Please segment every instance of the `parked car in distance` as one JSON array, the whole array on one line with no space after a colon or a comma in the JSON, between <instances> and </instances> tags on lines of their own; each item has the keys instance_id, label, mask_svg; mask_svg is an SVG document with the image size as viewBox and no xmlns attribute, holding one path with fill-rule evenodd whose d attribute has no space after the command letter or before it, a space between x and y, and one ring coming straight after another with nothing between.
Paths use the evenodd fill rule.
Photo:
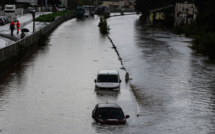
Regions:
<instances>
[{"instance_id":1,"label":"parked car in distance","mask_svg":"<svg viewBox=\"0 0 215 134\"><path fill-rule=\"evenodd\" d=\"M9 21L5 16L0 16L0 18L3 18L5 22L5 24L10 22Z\"/></svg>"},{"instance_id":2,"label":"parked car in distance","mask_svg":"<svg viewBox=\"0 0 215 134\"><path fill-rule=\"evenodd\" d=\"M100 70L97 75L97 78L93 81L95 81L95 86L96 90L97 88L102 89L120 89L120 85L121 81L120 79L119 72L116 70Z\"/></svg>"},{"instance_id":3,"label":"parked car in distance","mask_svg":"<svg viewBox=\"0 0 215 134\"><path fill-rule=\"evenodd\" d=\"M53 7L52 10L52 12L58 12L59 8L58 10L58 7Z\"/></svg>"},{"instance_id":4,"label":"parked car in distance","mask_svg":"<svg viewBox=\"0 0 215 134\"><path fill-rule=\"evenodd\" d=\"M123 111L120 106L114 103L100 103L96 105L92 112L92 117L96 122L97 123L100 125L125 125L127 123L126 119L129 118L129 115L124 115Z\"/></svg>"},{"instance_id":5,"label":"parked car in distance","mask_svg":"<svg viewBox=\"0 0 215 134\"><path fill-rule=\"evenodd\" d=\"M0 18L0 25L5 25L5 20L2 18Z\"/></svg>"},{"instance_id":6,"label":"parked car in distance","mask_svg":"<svg viewBox=\"0 0 215 134\"><path fill-rule=\"evenodd\" d=\"M32 7L28 7L29 14L30 13L35 12L35 9Z\"/></svg>"}]
</instances>

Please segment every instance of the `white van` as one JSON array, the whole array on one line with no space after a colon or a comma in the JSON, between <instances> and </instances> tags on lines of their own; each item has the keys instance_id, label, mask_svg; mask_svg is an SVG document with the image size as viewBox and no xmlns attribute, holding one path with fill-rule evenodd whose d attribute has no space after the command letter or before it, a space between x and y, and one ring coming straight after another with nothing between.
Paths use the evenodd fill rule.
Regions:
<instances>
[{"instance_id":1,"label":"white van","mask_svg":"<svg viewBox=\"0 0 215 134\"><path fill-rule=\"evenodd\" d=\"M120 85L121 81L120 79L119 72L116 70L100 70L97 75L97 79L95 79L95 88L98 89L120 89Z\"/></svg>"},{"instance_id":2,"label":"white van","mask_svg":"<svg viewBox=\"0 0 215 134\"><path fill-rule=\"evenodd\" d=\"M7 21L11 22L16 20L16 16L15 12L16 8L16 5L5 5L4 14L4 16L9 20Z\"/></svg>"}]
</instances>

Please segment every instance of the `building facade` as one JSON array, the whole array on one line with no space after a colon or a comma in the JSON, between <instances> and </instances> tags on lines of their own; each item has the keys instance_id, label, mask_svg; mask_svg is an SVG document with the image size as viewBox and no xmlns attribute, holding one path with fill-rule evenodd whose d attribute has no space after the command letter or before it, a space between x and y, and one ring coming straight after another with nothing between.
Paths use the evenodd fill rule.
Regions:
<instances>
[{"instance_id":1,"label":"building facade","mask_svg":"<svg viewBox=\"0 0 215 134\"><path fill-rule=\"evenodd\" d=\"M174 5L170 5L166 6L150 10L149 9L149 14L147 16L147 24L150 25L158 24L162 24L165 19L166 19L164 11L165 12L169 11L168 12L172 15L170 16L174 16Z\"/></svg>"},{"instance_id":2,"label":"building facade","mask_svg":"<svg viewBox=\"0 0 215 134\"><path fill-rule=\"evenodd\" d=\"M65 7L68 7L68 0L61 0L62 4L61 5Z\"/></svg>"},{"instance_id":3,"label":"building facade","mask_svg":"<svg viewBox=\"0 0 215 134\"><path fill-rule=\"evenodd\" d=\"M124 0L103 0L102 2L102 6L107 6L111 7L111 10L118 10L124 8Z\"/></svg>"},{"instance_id":4,"label":"building facade","mask_svg":"<svg viewBox=\"0 0 215 134\"><path fill-rule=\"evenodd\" d=\"M194 4L190 3L176 3L175 8L175 26L181 25L184 24L189 24L193 22L193 20L194 22L197 16L197 11L198 13L196 6Z\"/></svg>"},{"instance_id":5,"label":"building facade","mask_svg":"<svg viewBox=\"0 0 215 134\"><path fill-rule=\"evenodd\" d=\"M16 0L16 2L21 3L28 3L34 6L34 5L38 5L38 0Z\"/></svg>"},{"instance_id":6,"label":"building facade","mask_svg":"<svg viewBox=\"0 0 215 134\"><path fill-rule=\"evenodd\" d=\"M124 0L124 7L130 9L134 9L135 1L133 0Z\"/></svg>"}]
</instances>

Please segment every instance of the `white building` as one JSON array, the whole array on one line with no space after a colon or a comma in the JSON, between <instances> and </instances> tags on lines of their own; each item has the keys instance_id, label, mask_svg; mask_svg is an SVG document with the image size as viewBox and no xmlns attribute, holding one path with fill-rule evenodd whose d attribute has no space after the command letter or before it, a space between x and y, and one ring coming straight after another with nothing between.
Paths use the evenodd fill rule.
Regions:
<instances>
[{"instance_id":1,"label":"white building","mask_svg":"<svg viewBox=\"0 0 215 134\"><path fill-rule=\"evenodd\" d=\"M176 3L175 8L175 26L181 25L184 24L189 24L193 22L196 19L197 15L197 11L198 13L196 6L194 4L190 3Z\"/></svg>"},{"instance_id":2,"label":"white building","mask_svg":"<svg viewBox=\"0 0 215 134\"><path fill-rule=\"evenodd\" d=\"M16 0L16 2L23 3L28 3L32 5L38 5L38 0Z\"/></svg>"},{"instance_id":3,"label":"white building","mask_svg":"<svg viewBox=\"0 0 215 134\"><path fill-rule=\"evenodd\" d=\"M112 10L116 10L124 8L124 0L102 0L102 6L107 6L111 7Z\"/></svg>"}]
</instances>

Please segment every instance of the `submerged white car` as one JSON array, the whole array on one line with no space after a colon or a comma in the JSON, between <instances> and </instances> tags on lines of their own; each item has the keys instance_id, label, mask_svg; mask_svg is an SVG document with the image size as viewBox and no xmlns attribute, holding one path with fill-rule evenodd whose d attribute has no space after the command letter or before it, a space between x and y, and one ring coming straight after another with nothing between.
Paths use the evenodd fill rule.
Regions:
<instances>
[{"instance_id":1,"label":"submerged white car","mask_svg":"<svg viewBox=\"0 0 215 134\"><path fill-rule=\"evenodd\" d=\"M98 89L120 89L120 85L121 81L120 79L119 72L116 70L100 70L97 75L97 79L95 79L95 88Z\"/></svg>"}]
</instances>

